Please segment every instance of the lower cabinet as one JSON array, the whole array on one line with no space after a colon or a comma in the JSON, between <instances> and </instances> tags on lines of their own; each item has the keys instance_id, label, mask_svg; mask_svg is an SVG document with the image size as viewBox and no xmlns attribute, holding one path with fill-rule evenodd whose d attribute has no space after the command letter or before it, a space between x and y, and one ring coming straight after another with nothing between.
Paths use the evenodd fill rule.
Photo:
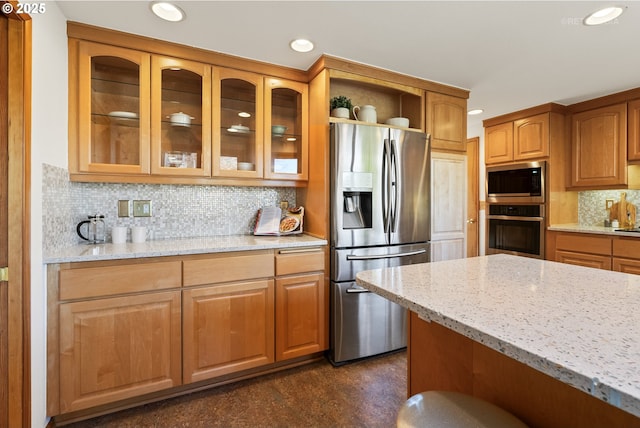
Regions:
<instances>
[{"instance_id":1,"label":"lower cabinet","mask_svg":"<svg viewBox=\"0 0 640 428\"><path fill-rule=\"evenodd\" d=\"M274 280L260 280L185 290L183 294L183 369L185 383L190 383L268 364L274 362Z\"/></svg>"},{"instance_id":2,"label":"lower cabinet","mask_svg":"<svg viewBox=\"0 0 640 428\"><path fill-rule=\"evenodd\" d=\"M555 261L582 266L617 271L634 274L640 274L640 239L631 237L603 235L580 233L552 233L547 236L555 238Z\"/></svg>"},{"instance_id":3,"label":"lower cabinet","mask_svg":"<svg viewBox=\"0 0 640 428\"><path fill-rule=\"evenodd\" d=\"M179 291L169 291L122 297L100 299L60 304L59 310L60 370L60 413L83 409L181 385L181 322L180 307L181 300Z\"/></svg>"},{"instance_id":4,"label":"lower cabinet","mask_svg":"<svg viewBox=\"0 0 640 428\"><path fill-rule=\"evenodd\" d=\"M288 250L258 250L186 256L162 257L124 261L72 263L48 266L48 353L47 406L49 416L63 415L78 411L90 416L92 408L99 406L100 412L119 406L124 399L130 406L140 395L142 401L189 391L189 383L200 389L208 379L210 384L229 381L235 377L258 374L287 366L287 359L297 365L308 356L315 357L328 348L328 281L325 277L326 247Z\"/></svg>"}]
</instances>

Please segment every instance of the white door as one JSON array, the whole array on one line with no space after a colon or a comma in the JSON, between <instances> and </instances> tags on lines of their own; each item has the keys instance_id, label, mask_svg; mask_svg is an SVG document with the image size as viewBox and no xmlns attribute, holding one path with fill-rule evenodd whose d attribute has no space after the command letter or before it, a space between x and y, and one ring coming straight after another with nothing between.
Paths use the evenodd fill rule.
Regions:
<instances>
[{"instance_id":1,"label":"white door","mask_svg":"<svg viewBox=\"0 0 640 428\"><path fill-rule=\"evenodd\" d=\"M431 261L437 261L464 258L466 254L467 178L467 155L436 152L432 152L431 167L432 178L431 185Z\"/></svg>"}]
</instances>

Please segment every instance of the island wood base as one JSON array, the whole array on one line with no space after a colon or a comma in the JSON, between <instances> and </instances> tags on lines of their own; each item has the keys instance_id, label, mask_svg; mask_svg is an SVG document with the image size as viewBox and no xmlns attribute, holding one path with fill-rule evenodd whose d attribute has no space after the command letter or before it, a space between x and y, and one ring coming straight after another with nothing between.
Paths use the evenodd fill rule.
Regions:
<instances>
[{"instance_id":1,"label":"island wood base","mask_svg":"<svg viewBox=\"0 0 640 428\"><path fill-rule=\"evenodd\" d=\"M408 396L430 390L446 390L463 392L489 401L512 413L532 427L640 427L640 419L605 402L538 371L434 322L426 322L411 311L409 323L408 364Z\"/></svg>"}]
</instances>

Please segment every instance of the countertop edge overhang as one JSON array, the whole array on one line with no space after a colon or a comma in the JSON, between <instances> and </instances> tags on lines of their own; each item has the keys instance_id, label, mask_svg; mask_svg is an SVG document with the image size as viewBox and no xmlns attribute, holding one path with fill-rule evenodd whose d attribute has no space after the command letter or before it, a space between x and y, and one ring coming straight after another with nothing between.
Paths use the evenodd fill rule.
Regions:
<instances>
[{"instance_id":1,"label":"countertop edge overhang","mask_svg":"<svg viewBox=\"0 0 640 428\"><path fill-rule=\"evenodd\" d=\"M608 271L504 254L365 271L357 274L356 283L414 312L427 322L435 322L556 379L634 415L640 417L640 336L635 326L640 325L640 276Z\"/></svg>"},{"instance_id":2,"label":"countertop edge overhang","mask_svg":"<svg viewBox=\"0 0 640 428\"><path fill-rule=\"evenodd\" d=\"M301 248L327 245L328 241L305 234L300 235L276 236L237 235L158 240L153 240L142 243L136 243L114 244L110 243L98 244L80 244L66 248L44 255L43 264L49 264L128 259L171 256L243 251L274 249Z\"/></svg>"}]
</instances>

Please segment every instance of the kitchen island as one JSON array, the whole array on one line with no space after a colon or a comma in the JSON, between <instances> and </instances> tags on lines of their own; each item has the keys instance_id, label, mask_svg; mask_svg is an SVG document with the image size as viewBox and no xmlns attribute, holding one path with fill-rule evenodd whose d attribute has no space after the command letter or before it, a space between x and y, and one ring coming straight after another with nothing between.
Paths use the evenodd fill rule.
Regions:
<instances>
[{"instance_id":1,"label":"kitchen island","mask_svg":"<svg viewBox=\"0 0 640 428\"><path fill-rule=\"evenodd\" d=\"M408 376L409 395L431 389L456 390L484 398L512 412L532 426L640 426L640 276L569 265L541 260L500 254L495 255L361 272L357 276L358 284L410 309Z\"/></svg>"}]
</instances>

